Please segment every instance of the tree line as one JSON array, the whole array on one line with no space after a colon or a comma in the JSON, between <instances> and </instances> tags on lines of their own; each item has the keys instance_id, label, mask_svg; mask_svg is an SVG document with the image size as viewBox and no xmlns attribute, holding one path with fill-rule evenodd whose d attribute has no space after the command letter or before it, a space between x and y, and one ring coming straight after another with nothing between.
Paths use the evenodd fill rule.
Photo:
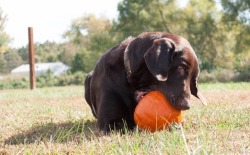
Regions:
<instances>
[{"instance_id":1,"label":"tree line","mask_svg":"<svg viewBox=\"0 0 250 155\"><path fill-rule=\"evenodd\" d=\"M104 17L98 18L91 14L86 15L73 21L70 28L65 32L63 36L67 41L63 43L49 42L35 44L36 62L48 62L61 61L71 66L72 72L82 71L86 73L92 70L99 57L107 50L118 44L123 40L129 36L136 36L141 33L147 31L163 31L184 36L191 44L198 56L201 70L201 79L204 81L249 81L250 79L250 2L249 0L237 0L233 1L223 0L218 1L208 0L201 1L197 0L189 0L186 6L180 7L175 0L123 0L117 6L119 14L117 19L111 21ZM0 9L0 73L8 73L12 69L20 64L28 62L28 54L27 46L18 49L6 48L10 39L3 30L6 23L6 17ZM221 8L217 8L219 3Z\"/></svg>"}]
</instances>

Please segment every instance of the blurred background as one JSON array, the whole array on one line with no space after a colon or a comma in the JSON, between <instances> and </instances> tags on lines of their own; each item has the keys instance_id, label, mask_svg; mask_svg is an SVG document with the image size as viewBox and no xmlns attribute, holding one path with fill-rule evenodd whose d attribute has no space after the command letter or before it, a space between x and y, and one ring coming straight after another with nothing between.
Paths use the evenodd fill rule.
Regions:
<instances>
[{"instance_id":1,"label":"blurred background","mask_svg":"<svg viewBox=\"0 0 250 155\"><path fill-rule=\"evenodd\" d=\"M199 81L202 82L225 82L250 81L250 0L187 0L183 1L167 0L119 0L107 2L99 0L88 1L84 1L76 3L72 1L62 7L60 1L54 4L47 3L44 1L35 6L27 4L22 1L22 5L28 8L22 8L19 11L13 7L8 9L7 1L3 0L0 4L0 89L25 88L29 88L29 78L25 71L25 64L28 64L28 26L34 26L35 56L36 68L43 71L36 76L37 87L59 86L72 85L83 85L86 74L93 69L98 58L106 51L116 45L129 36L136 36L145 31L163 31L180 35L185 37L190 42L198 57L201 71ZM17 17L24 11L31 21L40 22L39 24L26 22L26 18ZM52 34L56 31L60 31L58 37L53 38ZM16 35L19 33L14 33L15 28L19 31L22 37ZM13 24L15 16L19 23ZM46 23L49 18L55 22ZM68 17L75 10L75 15ZM59 73L54 73L59 70L63 71ZM29 7L34 9L29 12ZM38 35L48 34L42 37Z\"/></svg>"}]
</instances>

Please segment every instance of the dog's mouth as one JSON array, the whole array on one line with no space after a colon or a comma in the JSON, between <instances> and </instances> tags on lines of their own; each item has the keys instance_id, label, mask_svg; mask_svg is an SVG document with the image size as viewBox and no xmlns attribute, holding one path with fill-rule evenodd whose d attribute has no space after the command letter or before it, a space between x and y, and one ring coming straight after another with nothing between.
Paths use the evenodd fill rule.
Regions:
<instances>
[{"instance_id":1,"label":"dog's mouth","mask_svg":"<svg viewBox=\"0 0 250 155\"><path fill-rule=\"evenodd\" d=\"M175 108L179 110L188 110L190 107L189 102L190 102L189 98L185 97L181 98L178 98L173 95L172 94L169 98L169 101L171 105ZM141 99L151 91L153 90L147 89L139 89L141 90L136 90L135 93L135 98L137 103L139 103Z\"/></svg>"},{"instance_id":2,"label":"dog's mouth","mask_svg":"<svg viewBox=\"0 0 250 155\"><path fill-rule=\"evenodd\" d=\"M138 103L144 96L150 92L150 90L144 89L143 90L139 90L135 91L135 98L137 102Z\"/></svg>"}]
</instances>

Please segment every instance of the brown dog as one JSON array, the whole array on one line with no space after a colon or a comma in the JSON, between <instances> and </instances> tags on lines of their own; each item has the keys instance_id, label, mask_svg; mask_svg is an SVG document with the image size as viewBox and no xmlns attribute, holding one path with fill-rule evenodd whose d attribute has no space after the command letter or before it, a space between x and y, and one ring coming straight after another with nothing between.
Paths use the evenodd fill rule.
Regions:
<instances>
[{"instance_id":1,"label":"brown dog","mask_svg":"<svg viewBox=\"0 0 250 155\"><path fill-rule=\"evenodd\" d=\"M197 80L199 71L198 60L192 48L187 40L180 36L161 32L147 32L142 34L135 38L130 37L118 45L107 51L98 61L93 71L89 73L85 81L85 98L92 110L93 115L97 118L99 128L107 132L114 129L120 130L124 128L124 124L131 130L135 125L133 117L135 108L140 99L148 92L154 90L162 92L168 100L172 106L180 110L185 110L189 109L190 96L191 94L195 96L205 103L204 99L197 89Z\"/></svg>"}]
</instances>

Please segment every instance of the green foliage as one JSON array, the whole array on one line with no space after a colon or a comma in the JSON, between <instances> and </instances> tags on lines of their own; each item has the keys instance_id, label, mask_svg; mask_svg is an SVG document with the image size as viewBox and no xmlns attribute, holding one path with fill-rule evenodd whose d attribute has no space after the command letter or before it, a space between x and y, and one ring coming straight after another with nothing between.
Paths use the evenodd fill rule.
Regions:
<instances>
[{"instance_id":1,"label":"green foliage","mask_svg":"<svg viewBox=\"0 0 250 155\"><path fill-rule=\"evenodd\" d=\"M70 30L66 31L64 35L65 38L69 40L68 44L69 44L74 47L74 48L71 53L74 53L71 58L72 71L74 72L77 71L81 71L88 72L92 70L96 63L96 62L103 53L104 52L118 43L117 38L117 33L111 32L112 31L112 27L111 23L108 19L104 18L97 18L93 15L89 14L89 15L84 16L73 21Z\"/></svg>"},{"instance_id":2,"label":"green foliage","mask_svg":"<svg viewBox=\"0 0 250 155\"><path fill-rule=\"evenodd\" d=\"M23 61L23 62L28 63L29 59L28 47L27 49L27 47L22 47L18 49L14 49L12 50L16 50L18 54L19 54ZM36 54L35 54L36 56L38 55Z\"/></svg>"},{"instance_id":3,"label":"green foliage","mask_svg":"<svg viewBox=\"0 0 250 155\"><path fill-rule=\"evenodd\" d=\"M5 61L4 56L1 52L0 55L0 73L4 73L7 72L6 69L6 59Z\"/></svg>"},{"instance_id":4,"label":"green foliage","mask_svg":"<svg viewBox=\"0 0 250 155\"><path fill-rule=\"evenodd\" d=\"M233 70L220 68L219 69L213 70L209 72L210 71L204 70L200 73L199 81L202 82L224 82L237 81L237 80L239 77L239 73Z\"/></svg>"},{"instance_id":5,"label":"green foliage","mask_svg":"<svg viewBox=\"0 0 250 155\"><path fill-rule=\"evenodd\" d=\"M4 52L6 53L0 53L0 73L9 73L11 70L20 65L23 64L23 60L22 59L15 49L9 49Z\"/></svg>"},{"instance_id":6,"label":"green foliage","mask_svg":"<svg viewBox=\"0 0 250 155\"><path fill-rule=\"evenodd\" d=\"M8 49L10 50L7 50L4 54L4 58L6 62L6 68L7 72L9 72L13 69L17 67L22 64L23 64L23 61L19 54L14 50Z\"/></svg>"},{"instance_id":7,"label":"green foliage","mask_svg":"<svg viewBox=\"0 0 250 155\"><path fill-rule=\"evenodd\" d=\"M78 71L87 73L88 72L92 70L95 63L99 56L97 53L86 51L88 50L84 49L81 51L77 52L73 58L72 62L71 63L71 70L73 73L78 72Z\"/></svg>"},{"instance_id":8,"label":"green foliage","mask_svg":"<svg viewBox=\"0 0 250 155\"><path fill-rule=\"evenodd\" d=\"M84 84L84 80L86 76L86 74L82 72L76 72L73 74L69 73L65 75L59 76L53 76L51 71L48 71L48 72L41 75L42 76L37 77L36 82L38 88L46 87L57 86L77 85L82 85Z\"/></svg>"},{"instance_id":9,"label":"green foliage","mask_svg":"<svg viewBox=\"0 0 250 155\"><path fill-rule=\"evenodd\" d=\"M0 80L0 90L7 89L15 89L28 88L29 86L29 82L28 78L20 77L7 77L5 78Z\"/></svg>"},{"instance_id":10,"label":"green foliage","mask_svg":"<svg viewBox=\"0 0 250 155\"><path fill-rule=\"evenodd\" d=\"M181 24L182 23L181 18L181 11L177 6L176 1L171 0L167 1L161 1L157 0L147 1L139 0L141 1L129 0L123 0L123 1L119 3L118 8L119 13L118 20L115 24L115 30L117 31L121 31L122 35L126 37L130 35L135 36L141 33L141 32L150 31L163 31L170 32L174 33L177 32L183 28Z\"/></svg>"},{"instance_id":11,"label":"green foliage","mask_svg":"<svg viewBox=\"0 0 250 155\"><path fill-rule=\"evenodd\" d=\"M70 73L66 75L62 76L58 76L57 79L56 84L54 85L59 86L74 85L84 85L84 81L86 77L87 74L82 72L75 72L74 74L70 74Z\"/></svg>"},{"instance_id":12,"label":"green foliage","mask_svg":"<svg viewBox=\"0 0 250 155\"><path fill-rule=\"evenodd\" d=\"M35 51L35 62L52 62L61 61L67 64L70 64L63 60L62 56L65 50L69 50L67 48L68 45L65 43L59 43L47 41L43 43L35 43L34 47ZM29 59L28 46L24 46L26 47L16 48L18 49L14 48L7 51L12 51L18 53L18 54L25 63L28 63Z\"/></svg>"},{"instance_id":13,"label":"green foliage","mask_svg":"<svg viewBox=\"0 0 250 155\"><path fill-rule=\"evenodd\" d=\"M84 61L85 60L87 59L84 59L84 54L77 53L74 57L74 58L72 62L72 72L80 71L84 71L84 66L85 68Z\"/></svg>"},{"instance_id":14,"label":"green foliage","mask_svg":"<svg viewBox=\"0 0 250 155\"><path fill-rule=\"evenodd\" d=\"M46 72L48 73L44 73L40 76L36 77L36 87L39 88L48 87L59 86L78 85L84 85L84 81L86 76L86 73L81 72L77 72L73 73L73 74L69 72L68 74L60 76L53 76L51 71ZM5 76L7 77L2 77L4 78L0 80L0 90L7 89L16 89L29 88L29 78L27 77L23 77L15 76L17 77Z\"/></svg>"},{"instance_id":15,"label":"green foliage","mask_svg":"<svg viewBox=\"0 0 250 155\"><path fill-rule=\"evenodd\" d=\"M250 8L250 1L248 0L241 0L233 1L221 0L222 7L224 12L222 21L228 22L226 31L233 32L234 36L233 35L234 40L232 50L234 54L235 57L234 62L234 68L238 71L240 72L240 78L238 79L250 81L249 80L249 76L250 56L250 43L249 45L250 39L250 18L249 14Z\"/></svg>"},{"instance_id":16,"label":"green foliage","mask_svg":"<svg viewBox=\"0 0 250 155\"><path fill-rule=\"evenodd\" d=\"M38 88L44 87L47 86L45 87L53 86L54 83L56 78L52 76L54 75L52 74L51 70L49 70L45 73L42 73L40 76L36 77L36 84Z\"/></svg>"},{"instance_id":17,"label":"green foliage","mask_svg":"<svg viewBox=\"0 0 250 155\"><path fill-rule=\"evenodd\" d=\"M248 24L250 24L249 10L250 6L250 1L248 0L221 0L221 3L224 9L225 14L224 15L224 20L229 21L235 22L236 21L242 22Z\"/></svg>"},{"instance_id":18,"label":"green foliage","mask_svg":"<svg viewBox=\"0 0 250 155\"><path fill-rule=\"evenodd\" d=\"M38 43L35 44L35 52L36 58L35 56L36 62L55 62L59 60L58 58L61 53L62 53L64 49L64 45L63 44L59 44L55 42L51 42L47 41L42 44ZM26 49L26 53L28 51L27 47Z\"/></svg>"},{"instance_id":19,"label":"green foliage","mask_svg":"<svg viewBox=\"0 0 250 155\"><path fill-rule=\"evenodd\" d=\"M10 42L10 38L8 34L4 31L5 24L7 20L7 17L3 12L0 6L0 54L4 53L8 48L8 43Z\"/></svg>"},{"instance_id":20,"label":"green foliage","mask_svg":"<svg viewBox=\"0 0 250 155\"><path fill-rule=\"evenodd\" d=\"M210 70L215 68L215 62L218 57L217 54L219 53L218 51L220 47L217 42L218 38L219 39L223 37L217 37L216 35L219 30L220 29L216 26L219 24L217 19L215 17L219 18L218 17L219 14L215 6L215 2L211 1L207 1L191 0L188 5L184 8L185 16L184 20L185 20L187 26L185 30L184 34L190 42L198 56L201 60L201 69L205 69Z\"/></svg>"}]
</instances>

